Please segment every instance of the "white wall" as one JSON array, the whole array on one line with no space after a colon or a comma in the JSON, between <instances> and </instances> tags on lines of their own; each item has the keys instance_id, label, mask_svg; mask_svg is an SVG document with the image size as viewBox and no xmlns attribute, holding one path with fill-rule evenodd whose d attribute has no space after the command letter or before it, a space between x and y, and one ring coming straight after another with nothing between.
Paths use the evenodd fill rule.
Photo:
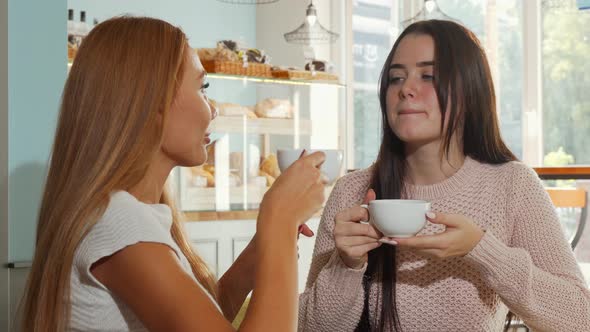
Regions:
<instances>
[{"instance_id":1,"label":"white wall","mask_svg":"<svg viewBox=\"0 0 590 332\"><path fill-rule=\"evenodd\" d=\"M257 6L256 39L257 47L265 50L272 58L273 65L304 67L305 62L301 45L287 43L284 38L283 34L292 31L299 27L304 22L307 7L310 1L298 0L283 0L272 4ZM316 58L324 60L329 60L333 62L338 62L336 57L332 54L335 50L342 51L343 34L344 30L340 25L340 21L333 18L337 16L339 8L344 6L347 1L337 0L317 0L313 2L317 10L318 20L326 29L339 33L340 37L334 44L320 45L316 48ZM338 67L336 72L341 73L343 68ZM332 24L336 20L338 24Z\"/></svg>"},{"instance_id":2,"label":"white wall","mask_svg":"<svg viewBox=\"0 0 590 332\"><path fill-rule=\"evenodd\" d=\"M111 17L124 14L141 15L159 18L181 27L190 39L191 47L213 47L218 40L225 39L242 40L254 47L256 40L255 34L256 12L256 6L234 5L214 0L171 0L167 1L155 0L99 0L67 0L68 8L75 10L75 19L79 20L80 11L84 9L87 13L87 22L92 22L95 18L101 22Z\"/></svg>"},{"instance_id":3,"label":"white wall","mask_svg":"<svg viewBox=\"0 0 590 332\"><path fill-rule=\"evenodd\" d=\"M303 68L305 64L303 45L287 43L284 37L285 33L293 31L304 22L309 1L298 0L296 1L280 1L270 5L258 6L256 28L257 47L266 51L271 57L273 65ZM340 130L344 128L346 93L345 88L338 88L322 86L311 86L305 89L295 89L299 94L299 101L300 117L312 120L312 137L302 137L300 147L319 148L345 148L345 133ZM327 29L339 34L339 38L332 44L322 44L314 46L316 59L327 60L334 64L335 71L342 82L346 82L347 67L346 56L347 34L345 12L346 7L350 0L317 0L313 2L316 8L319 22ZM275 147L289 147L293 138L279 138L270 143ZM268 95L269 87L258 88L258 98ZM341 124L335 124L336 119L340 120Z\"/></svg>"}]
</instances>

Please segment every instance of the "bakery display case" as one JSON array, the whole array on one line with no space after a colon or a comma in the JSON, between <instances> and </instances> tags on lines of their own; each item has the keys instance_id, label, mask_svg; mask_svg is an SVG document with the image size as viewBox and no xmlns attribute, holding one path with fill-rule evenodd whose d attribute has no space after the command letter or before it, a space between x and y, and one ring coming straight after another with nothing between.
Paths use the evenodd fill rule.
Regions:
<instances>
[{"instance_id":1,"label":"bakery display case","mask_svg":"<svg viewBox=\"0 0 590 332\"><path fill-rule=\"evenodd\" d=\"M211 124L213 142L207 147L208 159L204 165L193 167L178 167L174 169L169 181L180 205L188 220L195 221L204 220L255 219L257 210L264 194L280 174L276 153L278 149L344 149L344 119L346 100L346 88L336 80L305 79L219 73L209 71L207 81L211 84L207 94L218 109L218 116ZM326 195L332 189L328 185Z\"/></svg>"},{"instance_id":2,"label":"bakery display case","mask_svg":"<svg viewBox=\"0 0 590 332\"><path fill-rule=\"evenodd\" d=\"M323 67L323 63L315 63L306 69L278 67L265 63L264 55L257 54L257 50L249 50L252 54L237 58L231 58L226 51L220 59L210 48L209 54L198 53L208 74L207 79L210 86L206 93L218 110L218 115L210 125L212 143L207 147L208 159L205 164L195 167L176 167L169 176L168 185L176 196L176 201L189 221L200 221L256 219L258 207L264 195L280 174L277 149L301 149L314 150L325 149L345 151L345 127L346 88L334 73L314 70L314 66ZM331 191L333 183L326 188L326 198ZM346 167L342 165L341 174Z\"/></svg>"}]
</instances>

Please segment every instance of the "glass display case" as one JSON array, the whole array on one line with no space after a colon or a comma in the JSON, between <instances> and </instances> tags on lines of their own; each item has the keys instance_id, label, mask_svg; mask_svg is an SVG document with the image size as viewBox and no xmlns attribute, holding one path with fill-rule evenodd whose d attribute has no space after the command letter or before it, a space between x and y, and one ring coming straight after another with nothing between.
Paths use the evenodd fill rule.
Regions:
<instances>
[{"instance_id":1,"label":"glass display case","mask_svg":"<svg viewBox=\"0 0 590 332\"><path fill-rule=\"evenodd\" d=\"M193 167L178 167L174 169L169 180L181 209L190 220L253 219L264 194L280 174L276 151L280 149L337 149L345 151L344 142L346 90L342 84L333 81L278 79L220 74L209 74L207 79L210 84L207 94L219 110L218 116L211 124L213 142L207 147L208 159L204 165ZM333 183L327 187L327 197ZM346 168L343 164L339 174Z\"/></svg>"}]
</instances>

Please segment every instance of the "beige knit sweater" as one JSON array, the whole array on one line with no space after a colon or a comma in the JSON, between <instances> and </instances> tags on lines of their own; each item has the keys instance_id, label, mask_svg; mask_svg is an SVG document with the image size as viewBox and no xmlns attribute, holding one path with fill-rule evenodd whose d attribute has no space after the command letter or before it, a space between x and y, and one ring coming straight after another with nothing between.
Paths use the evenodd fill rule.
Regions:
<instances>
[{"instance_id":1,"label":"beige knit sweater","mask_svg":"<svg viewBox=\"0 0 590 332\"><path fill-rule=\"evenodd\" d=\"M508 308L517 314L535 331L590 331L590 293L563 233L553 206L535 172L520 162L511 162L501 165L489 165L467 158L464 164L453 176L438 184L423 186L409 186L408 198L430 200L434 212L460 214L471 217L486 233L478 245L466 257L445 259L426 258L408 250L398 251L397 294L397 306L403 331L502 331ZM353 331L361 316L364 299L362 280L366 267L356 271L345 266L335 248L333 233L335 213L362 202L370 181L370 169L350 173L339 180L327 203L320 224L305 292L300 296L299 331ZM370 290L369 303L371 321L376 317L376 308L381 292L379 283L373 283ZM420 234L432 234L442 231L444 226L429 223Z\"/></svg>"}]
</instances>

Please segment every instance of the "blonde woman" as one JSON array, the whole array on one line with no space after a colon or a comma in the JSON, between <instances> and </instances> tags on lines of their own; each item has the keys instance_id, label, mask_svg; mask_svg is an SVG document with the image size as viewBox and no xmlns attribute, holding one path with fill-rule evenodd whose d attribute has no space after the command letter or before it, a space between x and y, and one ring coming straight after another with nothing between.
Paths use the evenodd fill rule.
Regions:
<instances>
[{"instance_id":1,"label":"blonde woman","mask_svg":"<svg viewBox=\"0 0 590 332\"><path fill-rule=\"evenodd\" d=\"M225 275L216 283L200 257L191 250L190 244L183 232L179 213L170 202L164 188L165 181L173 167L200 165L207 159L205 146L209 141L207 129L215 113L206 96L206 74L198 58L193 55L181 30L163 21L149 18L120 17L106 21L96 26L81 45L65 87L49 171L39 217L35 255L24 301L23 331L101 330L118 331L232 331L231 322L248 292L255 286L249 308L239 331L296 331L297 303L297 229L322 205L325 180L318 169L325 155L317 153L302 157L280 177L265 196L260 208L255 238Z\"/></svg>"}]
</instances>

